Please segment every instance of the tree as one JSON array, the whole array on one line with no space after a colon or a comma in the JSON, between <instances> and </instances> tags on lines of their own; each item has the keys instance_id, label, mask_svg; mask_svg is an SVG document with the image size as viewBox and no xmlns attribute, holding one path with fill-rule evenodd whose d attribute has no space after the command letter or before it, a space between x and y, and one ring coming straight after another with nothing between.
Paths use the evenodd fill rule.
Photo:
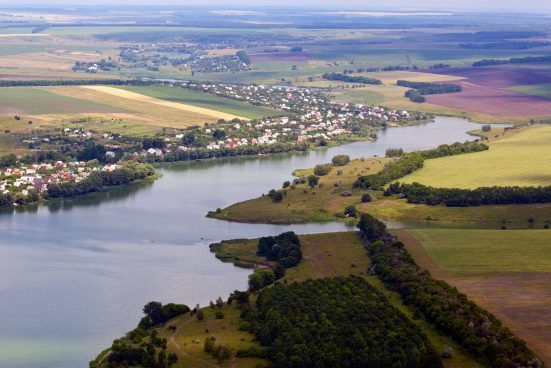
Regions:
<instances>
[{"instance_id":1,"label":"tree","mask_svg":"<svg viewBox=\"0 0 551 368\"><path fill-rule=\"evenodd\" d=\"M319 177L315 175L311 175L307 177L308 183L308 185L312 188L313 188L317 185L319 181Z\"/></svg>"},{"instance_id":2,"label":"tree","mask_svg":"<svg viewBox=\"0 0 551 368\"><path fill-rule=\"evenodd\" d=\"M200 321L202 321L204 318L204 312L200 309L197 310L196 318Z\"/></svg>"},{"instance_id":3,"label":"tree","mask_svg":"<svg viewBox=\"0 0 551 368\"><path fill-rule=\"evenodd\" d=\"M335 166L343 166L347 165L350 161L350 157L347 155L337 155L332 158L332 164Z\"/></svg>"},{"instance_id":4,"label":"tree","mask_svg":"<svg viewBox=\"0 0 551 368\"><path fill-rule=\"evenodd\" d=\"M143 313L148 317L150 318L153 324L153 325L157 325L161 323L165 322L166 319L162 304L160 302L152 301L145 305L143 309Z\"/></svg>"},{"instance_id":5,"label":"tree","mask_svg":"<svg viewBox=\"0 0 551 368\"><path fill-rule=\"evenodd\" d=\"M219 296L216 300L216 307L221 308L222 308L224 304L222 298L220 297Z\"/></svg>"}]
</instances>

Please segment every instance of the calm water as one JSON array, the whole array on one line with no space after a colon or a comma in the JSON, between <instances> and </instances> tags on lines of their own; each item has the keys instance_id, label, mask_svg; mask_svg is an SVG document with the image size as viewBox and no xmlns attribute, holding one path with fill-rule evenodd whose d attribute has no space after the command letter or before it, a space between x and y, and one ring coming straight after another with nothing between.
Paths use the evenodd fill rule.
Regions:
<instances>
[{"instance_id":1,"label":"calm water","mask_svg":"<svg viewBox=\"0 0 551 368\"><path fill-rule=\"evenodd\" d=\"M107 193L35 207L30 210L0 216L0 367L19 368L62 368L87 367L88 361L115 339L135 326L141 316L141 306L152 300L204 305L219 296L225 297L235 289L245 289L249 272L218 261L210 254L207 244L217 240L275 234L291 228L300 233L309 233L346 230L342 223L277 226L229 223L205 218L207 212L260 194L280 185L295 168L304 168L330 161L335 154L348 154L353 158L382 155L388 147L401 147L408 151L431 148L440 144L471 139L465 132L479 126L462 119L439 117L435 123L412 127L392 128L380 133L377 142L361 142L305 154L186 164L160 169L164 177L154 183L113 190Z\"/></svg>"}]
</instances>

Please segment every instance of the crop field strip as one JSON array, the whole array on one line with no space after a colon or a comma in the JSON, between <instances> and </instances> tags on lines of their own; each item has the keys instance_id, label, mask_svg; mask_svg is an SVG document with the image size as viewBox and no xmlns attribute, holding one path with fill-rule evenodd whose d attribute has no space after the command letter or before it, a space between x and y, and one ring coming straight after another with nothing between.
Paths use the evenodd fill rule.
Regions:
<instances>
[{"instance_id":1,"label":"crop field strip","mask_svg":"<svg viewBox=\"0 0 551 368\"><path fill-rule=\"evenodd\" d=\"M96 89L84 87L67 86L49 87L45 89L61 96L76 97L82 99L116 107L124 111L121 113L109 113L102 116L108 118L117 118L132 121L143 124L164 127L184 128L188 126L197 124L201 125L205 122L213 123L224 117L229 118L235 116L228 114L222 113L212 110L198 108L192 105L192 110L185 105L176 103L172 103L143 95L137 94L111 87L105 87ZM204 109L209 115L201 113Z\"/></svg>"},{"instance_id":2,"label":"crop field strip","mask_svg":"<svg viewBox=\"0 0 551 368\"><path fill-rule=\"evenodd\" d=\"M436 277L443 278L464 292L478 303L495 314L528 343L547 363L551 362L551 322L548 317L551 311L551 233L547 230L506 230L440 229L412 229L397 231L399 238L406 243L410 252L421 266L430 270Z\"/></svg>"},{"instance_id":3,"label":"crop field strip","mask_svg":"<svg viewBox=\"0 0 551 368\"><path fill-rule=\"evenodd\" d=\"M126 86L117 86L117 88L128 91L141 94L166 101L196 106L202 108L210 109L230 114L244 116L248 118L261 118L265 116L270 116L279 115L283 112L272 109L256 106L243 102L237 101L227 98L215 96L207 93L176 87L170 87L148 86L144 87Z\"/></svg>"}]
</instances>

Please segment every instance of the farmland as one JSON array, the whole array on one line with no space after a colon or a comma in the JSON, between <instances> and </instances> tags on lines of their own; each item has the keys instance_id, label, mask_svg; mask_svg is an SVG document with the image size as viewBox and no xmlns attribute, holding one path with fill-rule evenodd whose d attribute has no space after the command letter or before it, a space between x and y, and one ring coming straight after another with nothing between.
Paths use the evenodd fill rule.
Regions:
<instances>
[{"instance_id":1,"label":"farmland","mask_svg":"<svg viewBox=\"0 0 551 368\"><path fill-rule=\"evenodd\" d=\"M63 96L43 89L35 88L4 88L0 89L0 99L2 102L0 106L0 114L5 115L12 115L16 114L25 115L62 114L95 113L113 113L126 111L111 105L106 104L99 102L89 101L76 97Z\"/></svg>"},{"instance_id":2,"label":"farmland","mask_svg":"<svg viewBox=\"0 0 551 368\"><path fill-rule=\"evenodd\" d=\"M467 188L471 189L483 186L528 186L551 185L551 162L549 152L549 141L551 137L551 126L542 126L521 131L492 142L488 151L450 157L440 158L426 161L423 168L401 180L408 183L417 182L427 185L438 187Z\"/></svg>"},{"instance_id":3,"label":"farmland","mask_svg":"<svg viewBox=\"0 0 551 368\"><path fill-rule=\"evenodd\" d=\"M551 325L547 317L551 311L551 262L551 246L548 230L515 230L511 231L493 230L472 230L424 229L422 230L402 230L397 233L400 239L405 242L416 261L436 275L456 286L480 304L492 311L520 336L524 338L540 355L547 364L551 361Z\"/></svg>"},{"instance_id":4,"label":"farmland","mask_svg":"<svg viewBox=\"0 0 551 368\"><path fill-rule=\"evenodd\" d=\"M471 111L496 116L510 117L527 116L543 116L551 114L551 102L544 98L539 97L537 93L531 96L513 87L538 83L550 83L549 70L548 66L532 67L521 67L503 66L468 68L458 68L440 72L462 79L457 82L464 88L461 93L428 96L427 102L438 105L460 110Z\"/></svg>"},{"instance_id":5,"label":"farmland","mask_svg":"<svg viewBox=\"0 0 551 368\"><path fill-rule=\"evenodd\" d=\"M530 95L542 97L544 98L551 99L551 83L545 83L543 84L538 84L513 87L510 88L511 90L522 93Z\"/></svg>"},{"instance_id":6,"label":"farmland","mask_svg":"<svg viewBox=\"0 0 551 368\"><path fill-rule=\"evenodd\" d=\"M187 89L168 87L157 87L155 86L143 87L122 86L118 88L152 97L162 100L205 108L235 115L243 116L247 118L261 118L265 116L272 116L281 114L281 112L271 109L253 106L253 105L237 101Z\"/></svg>"}]
</instances>

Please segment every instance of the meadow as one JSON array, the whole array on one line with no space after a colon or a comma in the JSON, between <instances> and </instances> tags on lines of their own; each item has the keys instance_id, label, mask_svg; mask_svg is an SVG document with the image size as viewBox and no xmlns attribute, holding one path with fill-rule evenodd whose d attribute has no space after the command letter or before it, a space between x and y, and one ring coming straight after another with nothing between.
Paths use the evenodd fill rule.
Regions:
<instances>
[{"instance_id":1,"label":"meadow","mask_svg":"<svg viewBox=\"0 0 551 368\"><path fill-rule=\"evenodd\" d=\"M551 323L548 317L551 312L551 235L548 230L496 230L414 229L397 231L399 238L406 243L408 249L421 266L430 270L435 277L442 278L468 295L478 304L490 310L518 335L527 341L530 347L536 351L547 365L551 362Z\"/></svg>"},{"instance_id":2,"label":"meadow","mask_svg":"<svg viewBox=\"0 0 551 368\"><path fill-rule=\"evenodd\" d=\"M551 136L551 126L540 126L513 133L505 133L504 137L491 143L488 151L435 159L426 161L423 168L399 181L407 183L418 182L429 186L455 188L466 188L471 189L486 186L530 186L551 185L551 147L549 143Z\"/></svg>"}]
</instances>

